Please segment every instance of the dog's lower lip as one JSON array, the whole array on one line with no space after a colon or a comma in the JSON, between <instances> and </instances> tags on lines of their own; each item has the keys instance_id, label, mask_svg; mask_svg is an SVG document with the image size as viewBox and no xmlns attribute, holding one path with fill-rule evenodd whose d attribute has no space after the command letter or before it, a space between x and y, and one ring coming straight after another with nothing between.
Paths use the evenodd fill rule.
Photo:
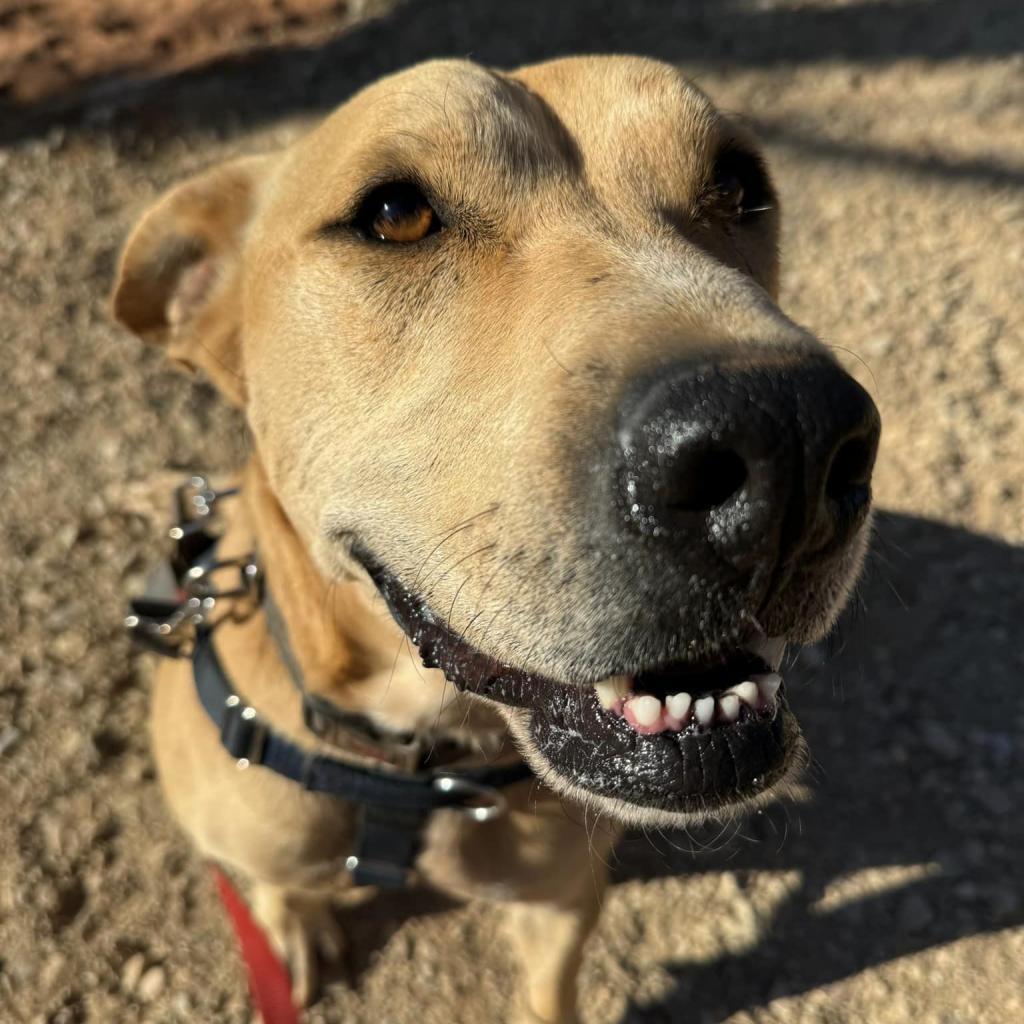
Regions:
<instances>
[{"instance_id":1,"label":"dog's lower lip","mask_svg":"<svg viewBox=\"0 0 1024 1024\"><path fill-rule=\"evenodd\" d=\"M661 687L680 676L706 683L692 694L688 720L666 721L661 707L659 728L649 728L623 704L617 712L604 708L595 687L570 685L507 665L467 644L374 556L356 546L353 551L386 601L395 619L419 650L424 667L439 668L456 687L510 709L512 730L534 769L585 795L604 796L617 804L658 811L663 819L704 813L757 796L786 774L793 751L799 744L799 730L786 704L781 678L766 683L766 692L750 676L775 676L763 659L742 650L705 669L682 663L633 674L633 682ZM751 681L760 688L757 707L738 708L741 694L734 688ZM660 696L680 698L680 692L665 691Z\"/></svg>"}]
</instances>

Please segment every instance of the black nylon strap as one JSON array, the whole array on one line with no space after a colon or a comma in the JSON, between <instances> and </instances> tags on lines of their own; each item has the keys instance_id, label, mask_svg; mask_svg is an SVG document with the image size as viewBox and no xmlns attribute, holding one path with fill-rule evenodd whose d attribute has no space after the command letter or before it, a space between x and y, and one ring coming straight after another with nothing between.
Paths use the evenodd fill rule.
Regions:
<instances>
[{"instance_id":1,"label":"black nylon strap","mask_svg":"<svg viewBox=\"0 0 1024 1024\"><path fill-rule=\"evenodd\" d=\"M372 770L304 750L254 717L245 718L246 706L230 685L217 656L209 629L197 632L193 659L195 680L200 701L221 734L222 743L231 755L268 768L315 792L330 793L358 803L376 803L396 807L433 809L468 804L467 795L440 790L436 784L438 778L452 773L423 772L412 774ZM480 785L496 789L530 777L532 773L524 763L507 766L463 769L456 776Z\"/></svg>"},{"instance_id":2,"label":"black nylon strap","mask_svg":"<svg viewBox=\"0 0 1024 1024\"><path fill-rule=\"evenodd\" d=\"M409 869L419 852L423 830L430 811L388 807L372 804L365 804L361 807L358 837L354 857L348 862L356 885L373 885L391 888L404 886L408 881Z\"/></svg>"},{"instance_id":3,"label":"black nylon strap","mask_svg":"<svg viewBox=\"0 0 1024 1024\"><path fill-rule=\"evenodd\" d=\"M210 629L198 629L193 654L194 679L201 704L218 730L223 747L244 766L263 766L311 791L325 793L360 805L360 830L355 852L347 864L356 883L393 887L405 885L420 845L423 828L431 812L443 808L470 808L474 800L533 775L525 764L465 769L456 773L428 771L410 774L364 768L305 750L265 724L232 687L217 657Z\"/></svg>"},{"instance_id":4,"label":"black nylon strap","mask_svg":"<svg viewBox=\"0 0 1024 1024\"><path fill-rule=\"evenodd\" d=\"M413 735L388 733L380 729L366 715L341 709L308 690L302 670L294 651L287 625L267 581L262 581L262 607L271 637L294 685L302 697L304 722L311 731L325 739L333 739L332 732L340 732L343 741L378 744L394 749L407 748L416 741Z\"/></svg>"},{"instance_id":5,"label":"black nylon strap","mask_svg":"<svg viewBox=\"0 0 1024 1024\"><path fill-rule=\"evenodd\" d=\"M408 773L363 768L305 750L268 726L234 689L219 660L211 636L212 629L183 602L181 590L197 568L206 571L216 566L216 534L208 528L207 515L219 499L237 493L235 489L215 493L202 478L193 478L175 491L177 516L170 536L177 542L168 571L161 574L159 589L133 602L133 614L126 622L136 640L162 656L187 657L187 643L166 637L172 617L186 614L189 625L194 626L193 673L198 699L217 730L223 747L243 767L262 766L305 787L358 805L360 826L354 852L345 863L357 885L404 886L420 846L422 831L431 813L440 808L456 808L482 822L502 813L506 803L498 790L533 776L526 764ZM403 736L381 732L369 718L343 710L306 691L301 670L289 640L286 624L263 581L263 607L271 634L292 679L302 697L305 724L317 735L326 734L328 725L339 730L353 750L370 740L393 749L406 741ZM219 593L218 597L232 597L251 592L255 555L242 562L243 584L241 590Z\"/></svg>"}]
</instances>

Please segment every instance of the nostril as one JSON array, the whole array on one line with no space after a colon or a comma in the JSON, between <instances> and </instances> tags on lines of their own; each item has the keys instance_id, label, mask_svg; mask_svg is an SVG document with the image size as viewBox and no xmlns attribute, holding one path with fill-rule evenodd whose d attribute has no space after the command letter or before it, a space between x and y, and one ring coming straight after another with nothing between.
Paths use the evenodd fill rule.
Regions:
<instances>
[{"instance_id":1,"label":"nostril","mask_svg":"<svg viewBox=\"0 0 1024 1024\"><path fill-rule=\"evenodd\" d=\"M747 477L747 468L743 459L734 451L715 448L704 449L677 454L671 476L665 484L664 504L671 509L681 511L708 511L722 505L743 486Z\"/></svg>"},{"instance_id":2,"label":"nostril","mask_svg":"<svg viewBox=\"0 0 1024 1024\"><path fill-rule=\"evenodd\" d=\"M855 505L860 505L866 502L876 446L865 437L847 439L836 452L830 466L825 488L827 496L841 504L851 503Z\"/></svg>"}]
</instances>

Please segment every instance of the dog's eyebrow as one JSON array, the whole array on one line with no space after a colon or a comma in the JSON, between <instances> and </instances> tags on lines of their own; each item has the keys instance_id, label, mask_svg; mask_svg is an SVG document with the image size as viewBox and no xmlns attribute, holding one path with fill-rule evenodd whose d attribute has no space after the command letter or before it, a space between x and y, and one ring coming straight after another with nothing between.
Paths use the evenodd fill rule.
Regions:
<instances>
[{"instance_id":1,"label":"dog's eyebrow","mask_svg":"<svg viewBox=\"0 0 1024 1024\"><path fill-rule=\"evenodd\" d=\"M468 138L477 154L503 175L517 181L532 184L552 176L577 175L584 164L577 143L557 114L544 99L514 78L491 73L487 82L471 96L467 97L466 121Z\"/></svg>"},{"instance_id":2,"label":"dog's eyebrow","mask_svg":"<svg viewBox=\"0 0 1024 1024\"><path fill-rule=\"evenodd\" d=\"M549 105L519 81L491 72L470 82L453 80L443 102L430 96L418 97L421 117L410 124L390 126L365 144L358 158L360 186L339 211L311 232L314 239L332 238L338 229L347 227L367 197L378 186L395 182L408 182L420 188L445 222L473 223L482 231L492 225L487 192L499 183L515 194L526 195L545 180L581 175L584 162L574 138ZM481 190L466 187L472 181L489 183ZM487 173L481 176L470 173L474 165Z\"/></svg>"}]
</instances>

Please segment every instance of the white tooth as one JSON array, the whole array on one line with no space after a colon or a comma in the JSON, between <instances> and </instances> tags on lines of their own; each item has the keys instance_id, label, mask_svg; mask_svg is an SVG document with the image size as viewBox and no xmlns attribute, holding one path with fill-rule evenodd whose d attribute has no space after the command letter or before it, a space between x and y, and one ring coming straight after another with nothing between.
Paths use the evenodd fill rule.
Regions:
<instances>
[{"instance_id":1,"label":"white tooth","mask_svg":"<svg viewBox=\"0 0 1024 1024\"><path fill-rule=\"evenodd\" d=\"M732 693L727 693L719 699L718 704L721 711L722 715L726 721L732 722L736 721L739 715L740 706L739 697Z\"/></svg>"},{"instance_id":2,"label":"white tooth","mask_svg":"<svg viewBox=\"0 0 1024 1024\"><path fill-rule=\"evenodd\" d=\"M713 719L715 706L715 700L712 696L707 696L696 701L695 708L696 719L700 725L709 725Z\"/></svg>"},{"instance_id":3,"label":"white tooth","mask_svg":"<svg viewBox=\"0 0 1024 1024\"><path fill-rule=\"evenodd\" d=\"M752 681L747 680L730 688L726 693L735 694L739 700L753 708L756 708L759 702L759 690L757 684Z\"/></svg>"},{"instance_id":4,"label":"white tooth","mask_svg":"<svg viewBox=\"0 0 1024 1024\"><path fill-rule=\"evenodd\" d=\"M601 705L606 709L612 708L618 701L629 693L631 688L631 677L619 675L607 678L595 684L594 687Z\"/></svg>"},{"instance_id":5,"label":"white tooth","mask_svg":"<svg viewBox=\"0 0 1024 1024\"><path fill-rule=\"evenodd\" d=\"M771 702L775 697L782 683L782 676L777 673L769 673L761 675L753 675L752 679L757 685L762 696L766 701Z\"/></svg>"},{"instance_id":6,"label":"white tooth","mask_svg":"<svg viewBox=\"0 0 1024 1024\"><path fill-rule=\"evenodd\" d=\"M644 695L630 699L628 706L631 710L636 721L639 725L646 726L654 725L660 717L662 708L661 702L655 697L648 695Z\"/></svg>"},{"instance_id":7,"label":"white tooth","mask_svg":"<svg viewBox=\"0 0 1024 1024\"><path fill-rule=\"evenodd\" d=\"M685 721L689 713L692 702L691 694L685 692L681 692L667 697L665 703L666 709L669 716L679 721Z\"/></svg>"}]
</instances>

